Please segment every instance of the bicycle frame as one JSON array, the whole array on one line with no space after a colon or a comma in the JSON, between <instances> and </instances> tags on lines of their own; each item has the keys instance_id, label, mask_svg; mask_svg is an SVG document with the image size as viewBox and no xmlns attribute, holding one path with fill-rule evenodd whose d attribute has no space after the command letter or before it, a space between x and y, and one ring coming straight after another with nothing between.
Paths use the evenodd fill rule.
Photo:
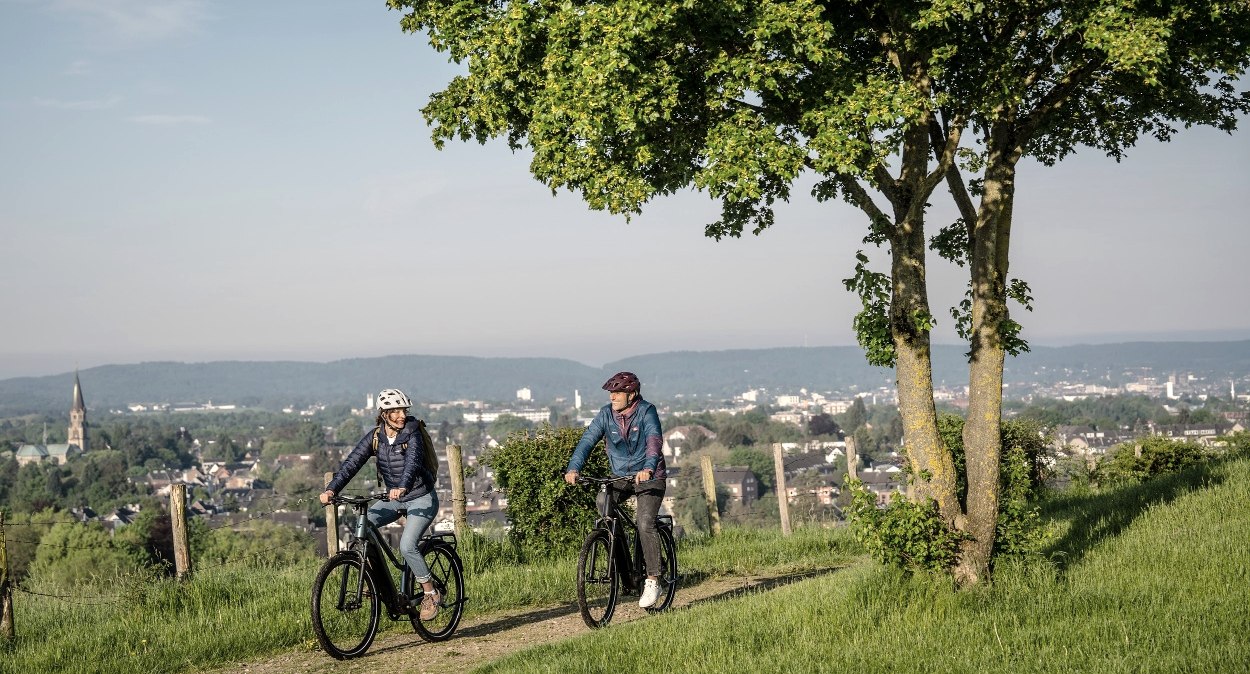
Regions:
<instances>
[{"instance_id":1,"label":"bicycle frame","mask_svg":"<svg viewBox=\"0 0 1250 674\"><path fill-rule=\"evenodd\" d=\"M392 620L400 620L407 617L407 607L400 604L399 595L412 596L412 588L407 586L408 574L403 573L407 568L407 562L395 553L390 546L383 541L379 529L367 517L367 503L359 503L351 505L357 519L352 538L348 541L347 551L356 554L361 560L362 572L358 577L357 586L354 596L358 602L364 590L364 573L371 571L379 593L387 608L389 616ZM395 584L388 567L388 563L400 571L400 588L396 591ZM343 597L345 602L348 596L347 588L343 588Z\"/></svg>"},{"instance_id":2,"label":"bicycle frame","mask_svg":"<svg viewBox=\"0 0 1250 674\"><path fill-rule=\"evenodd\" d=\"M606 531L609 538L609 548L613 551L609 563L609 573L619 569L625 588L628 592L637 592L641 586L643 579L643 557L640 534L636 522L622 507L620 503L611 506L611 496L608 492L608 486L614 482L632 480L632 478L619 478L621 479L599 482L599 492L603 500L599 507L599 515L593 528ZM672 516L660 514L657 518L657 528L672 530ZM628 541L632 541L632 551L625 549Z\"/></svg>"}]
</instances>

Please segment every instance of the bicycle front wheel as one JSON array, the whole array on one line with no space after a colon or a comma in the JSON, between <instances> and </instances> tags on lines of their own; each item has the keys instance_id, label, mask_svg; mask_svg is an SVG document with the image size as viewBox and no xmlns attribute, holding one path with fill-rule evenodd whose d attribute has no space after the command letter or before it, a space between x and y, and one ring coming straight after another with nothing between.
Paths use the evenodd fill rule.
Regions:
<instances>
[{"instance_id":1,"label":"bicycle front wheel","mask_svg":"<svg viewBox=\"0 0 1250 674\"><path fill-rule=\"evenodd\" d=\"M313 585L311 601L312 624L318 642L326 653L337 659L348 659L362 655L369 647L377 634L380 618L380 601L372 576L357 555L345 552L331 557L319 570Z\"/></svg>"},{"instance_id":2,"label":"bicycle front wheel","mask_svg":"<svg viewBox=\"0 0 1250 674\"><path fill-rule=\"evenodd\" d=\"M593 629L603 627L609 623L614 612L618 596L620 583L619 574L612 563L609 534L603 530L595 530L586 538L579 555L577 577L577 593L578 603L584 622Z\"/></svg>"},{"instance_id":3,"label":"bicycle front wheel","mask_svg":"<svg viewBox=\"0 0 1250 674\"><path fill-rule=\"evenodd\" d=\"M447 545L435 544L422 550L422 555L432 575L431 581L440 595L439 612L429 620L421 620L419 616L419 605L413 609L410 619L414 629L424 640L433 642L446 640L451 637L461 618L465 599L464 595L463 572L462 563L454 549ZM405 569L406 586L416 589L420 587L410 569Z\"/></svg>"},{"instance_id":4,"label":"bicycle front wheel","mask_svg":"<svg viewBox=\"0 0 1250 674\"><path fill-rule=\"evenodd\" d=\"M654 613L662 611L668 608L674 599L678 577L677 568L676 546L671 531L660 527L658 531L660 542L660 560L659 567L655 572L660 590L656 603L652 606L647 608L648 612ZM647 569L648 575L653 571Z\"/></svg>"}]
</instances>

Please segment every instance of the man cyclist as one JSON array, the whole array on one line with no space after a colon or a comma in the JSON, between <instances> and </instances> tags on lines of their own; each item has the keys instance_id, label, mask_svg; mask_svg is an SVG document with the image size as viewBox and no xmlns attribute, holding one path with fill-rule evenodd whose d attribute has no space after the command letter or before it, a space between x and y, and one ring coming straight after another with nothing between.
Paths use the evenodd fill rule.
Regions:
<instances>
[{"instance_id":1,"label":"man cyclist","mask_svg":"<svg viewBox=\"0 0 1250 674\"><path fill-rule=\"evenodd\" d=\"M375 453L379 473L387 489L388 500L375 502L368 510L368 520L380 527L395 521L401 516L400 510L406 510L406 521L400 540L399 549L418 583L422 584L424 595L418 611L422 620L432 620L439 612L441 597L432 582L432 575L418 548L418 542L437 514L439 507L437 492L434 488L435 479L424 466L422 457L424 452L423 439L415 418L407 414L412 401L399 389L385 389L378 394L377 427L367 432L345 459L319 499L326 505L354 476Z\"/></svg>"},{"instance_id":2,"label":"man cyclist","mask_svg":"<svg viewBox=\"0 0 1250 674\"><path fill-rule=\"evenodd\" d=\"M660 562L660 540L656 525L656 517L665 492L666 467L662 452L662 432L657 411L652 404L642 399L639 379L632 372L618 372L601 387L609 393L610 404L605 405L583 433L566 467L565 478L567 483L574 485L591 450L599 440L604 439L612 475L634 477L633 483L609 486L607 493L612 507L633 495L637 495L637 525L648 574L639 601L639 606L645 608L654 605L658 598L659 588L657 580Z\"/></svg>"}]
</instances>

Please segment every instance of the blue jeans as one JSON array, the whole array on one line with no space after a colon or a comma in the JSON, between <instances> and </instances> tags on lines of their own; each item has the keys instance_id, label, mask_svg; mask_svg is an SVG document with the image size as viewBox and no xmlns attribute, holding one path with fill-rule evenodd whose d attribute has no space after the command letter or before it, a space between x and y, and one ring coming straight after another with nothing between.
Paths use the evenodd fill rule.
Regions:
<instances>
[{"instance_id":1,"label":"blue jeans","mask_svg":"<svg viewBox=\"0 0 1250 674\"><path fill-rule=\"evenodd\" d=\"M403 532L400 539L399 550L418 583L424 583L431 579L432 574L417 548L418 541L433 521L439 511L439 502L436 491L406 502L394 501L379 501L369 508L367 519L379 528L397 520L401 515L400 510L407 509L407 514Z\"/></svg>"}]
</instances>

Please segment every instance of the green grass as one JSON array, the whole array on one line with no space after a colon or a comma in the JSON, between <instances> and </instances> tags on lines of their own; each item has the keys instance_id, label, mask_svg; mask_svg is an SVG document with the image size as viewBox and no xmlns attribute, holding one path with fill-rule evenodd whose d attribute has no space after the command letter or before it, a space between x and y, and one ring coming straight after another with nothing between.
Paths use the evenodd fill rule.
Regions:
<instances>
[{"instance_id":1,"label":"green grass","mask_svg":"<svg viewBox=\"0 0 1250 674\"><path fill-rule=\"evenodd\" d=\"M786 539L777 532L731 529L717 539L689 538L680 543L678 564L688 586L724 574L788 575L770 591L741 593L519 653L482 668L487 672L582 672L663 667L692 672L759 671L848 672L1169 672L1250 671L1250 648L1243 632L1250 621L1247 589L1250 585L1250 459L1229 459L1141 484L1100 491L1084 490L1051 497L1044 510L1055 537L1045 557L1000 564L992 585L960 592L940 578L904 576L863 561L845 529L802 528ZM190 671L315 647L308 618L308 594L319 559L265 569L231 564L198 571L189 583L146 580L81 588L75 600L15 594L16 641L0 643L0 673ZM522 566L484 554L467 580L467 619L573 601L573 559ZM385 622L392 629L410 632L408 624ZM30 589L64 595L65 590L35 587ZM847 566L839 574L809 573Z\"/></svg>"},{"instance_id":2,"label":"green grass","mask_svg":"<svg viewBox=\"0 0 1250 674\"><path fill-rule=\"evenodd\" d=\"M769 591L642 620L519 653L481 668L481 672L583 672L644 670L660 662L679 663L682 672L768 671L785 672L1082 672L1101 673L1250 671L1250 647L1245 634L1250 622L1250 459L1215 462L1147 483L1105 492L1056 497L1047 507L1056 535L1051 557L1000 563L992 585L957 592L947 580L898 574L865 562L844 573L822 576Z\"/></svg>"},{"instance_id":3,"label":"green grass","mask_svg":"<svg viewBox=\"0 0 1250 674\"><path fill-rule=\"evenodd\" d=\"M291 566L269 569L230 564L198 571L183 585L171 580L132 579L126 582L114 581L70 591L60 588L33 586L30 590L74 597L62 599L18 592L14 597L17 640L0 643L0 674L115 672L121 674L211 669L225 664L293 650L316 648L309 616L309 593L320 559L310 559ZM689 584L722 574L799 572L844 565L860 552L845 530L802 529L786 540L777 532L731 530L718 539L696 538L682 541L678 552L680 569ZM495 559L473 565L481 570L466 577L466 619L522 608L572 602L575 598L575 560L567 558L539 564L518 565ZM383 628L411 633L408 622L396 623L383 619Z\"/></svg>"}]
</instances>

